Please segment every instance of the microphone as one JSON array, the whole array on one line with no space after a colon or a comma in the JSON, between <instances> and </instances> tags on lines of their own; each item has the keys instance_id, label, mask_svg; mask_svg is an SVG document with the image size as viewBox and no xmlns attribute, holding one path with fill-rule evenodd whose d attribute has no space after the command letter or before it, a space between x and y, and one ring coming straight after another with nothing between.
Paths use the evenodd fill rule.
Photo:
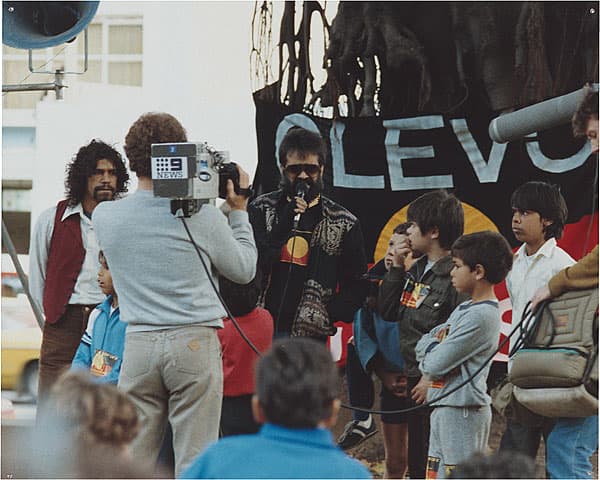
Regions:
<instances>
[{"instance_id":1,"label":"microphone","mask_svg":"<svg viewBox=\"0 0 600 480\"><path fill-rule=\"evenodd\" d=\"M296 195L294 196L304 199L309 190L309 185L305 182L304 181L299 183L298 184L296 188ZM300 211L294 216L293 221L294 229L296 229L298 225L301 215Z\"/></svg>"},{"instance_id":2,"label":"microphone","mask_svg":"<svg viewBox=\"0 0 600 480\"><path fill-rule=\"evenodd\" d=\"M561 125L569 123L574 114L589 88L585 88L535 104L510 113L502 115L492 120L489 125L488 132L491 139L498 143L503 143L518 140L532 133L546 130ZM593 84L593 90L598 92L598 84Z\"/></svg>"}]
</instances>

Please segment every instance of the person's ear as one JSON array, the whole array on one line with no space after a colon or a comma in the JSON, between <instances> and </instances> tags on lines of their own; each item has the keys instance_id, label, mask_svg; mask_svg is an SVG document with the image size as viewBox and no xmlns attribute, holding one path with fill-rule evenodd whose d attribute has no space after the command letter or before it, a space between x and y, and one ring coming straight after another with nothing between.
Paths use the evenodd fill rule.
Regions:
<instances>
[{"instance_id":1,"label":"person's ear","mask_svg":"<svg viewBox=\"0 0 600 480\"><path fill-rule=\"evenodd\" d=\"M267 422L267 420L263 409L260 403L257 395L256 394L252 396L251 404L252 412L255 421L259 424L263 424Z\"/></svg>"},{"instance_id":2,"label":"person's ear","mask_svg":"<svg viewBox=\"0 0 600 480\"><path fill-rule=\"evenodd\" d=\"M549 219L543 218L541 219L544 229L548 227L554 223L554 221Z\"/></svg>"},{"instance_id":3,"label":"person's ear","mask_svg":"<svg viewBox=\"0 0 600 480\"><path fill-rule=\"evenodd\" d=\"M428 235L433 239L439 239L439 228L435 226L429 231Z\"/></svg>"},{"instance_id":4,"label":"person's ear","mask_svg":"<svg viewBox=\"0 0 600 480\"><path fill-rule=\"evenodd\" d=\"M476 264L474 269L475 275L476 280L480 280L485 278L485 268L484 266L480 264Z\"/></svg>"},{"instance_id":5,"label":"person's ear","mask_svg":"<svg viewBox=\"0 0 600 480\"><path fill-rule=\"evenodd\" d=\"M341 406L341 401L338 399L334 399L332 402L331 415L322 422L323 426L327 428L332 428L335 426Z\"/></svg>"}]
</instances>

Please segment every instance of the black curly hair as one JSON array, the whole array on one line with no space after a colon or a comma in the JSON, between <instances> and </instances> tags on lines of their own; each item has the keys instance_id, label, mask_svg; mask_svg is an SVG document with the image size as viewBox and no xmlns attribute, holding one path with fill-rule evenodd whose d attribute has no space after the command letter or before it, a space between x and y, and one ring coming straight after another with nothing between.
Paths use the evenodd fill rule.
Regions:
<instances>
[{"instance_id":1,"label":"black curly hair","mask_svg":"<svg viewBox=\"0 0 600 480\"><path fill-rule=\"evenodd\" d=\"M598 91L594 91L592 87L587 87L583 98L572 118L572 126L574 137L585 137L587 132L588 123L590 119L598 119L599 101L599 95Z\"/></svg>"},{"instance_id":2,"label":"black curly hair","mask_svg":"<svg viewBox=\"0 0 600 480\"><path fill-rule=\"evenodd\" d=\"M105 159L111 162L116 170L117 180L117 187L115 193L115 199L123 193L127 191L127 187L129 180L129 176L121 155L114 148L100 140L94 139L88 144L80 148L73 160L67 167L65 183L65 193L70 206L74 206L83 201L87 186L87 181L95 172L96 167L99 160Z\"/></svg>"}]
</instances>

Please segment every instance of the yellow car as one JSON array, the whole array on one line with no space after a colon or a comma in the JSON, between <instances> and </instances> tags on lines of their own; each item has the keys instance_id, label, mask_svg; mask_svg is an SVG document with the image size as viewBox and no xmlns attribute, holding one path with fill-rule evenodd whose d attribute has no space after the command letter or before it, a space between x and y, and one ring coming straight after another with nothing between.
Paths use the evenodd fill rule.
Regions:
<instances>
[{"instance_id":1,"label":"yellow car","mask_svg":"<svg viewBox=\"0 0 600 480\"><path fill-rule=\"evenodd\" d=\"M2 315L1 330L1 390L15 390L22 394L37 398L38 366L42 335L41 329L36 322L34 315L27 299L23 294L15 298L7 297L2 297L1 311Z\"/></svg>"}]
</instances>

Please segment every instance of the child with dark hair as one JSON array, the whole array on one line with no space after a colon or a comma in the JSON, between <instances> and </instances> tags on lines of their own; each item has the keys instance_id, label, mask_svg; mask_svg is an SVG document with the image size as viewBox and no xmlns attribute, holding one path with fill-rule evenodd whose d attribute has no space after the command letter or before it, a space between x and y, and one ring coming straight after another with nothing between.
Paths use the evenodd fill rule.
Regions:
<instances>
[{"instance_id":1,"label":"child with dark hair","mask_svg":"<svg viewBox=\"0 0 600 480\"><path fill-rule=\"evenodd\" d=\"M453 267L450 273L453 285L457 291L469 295L471 299L460 304L452 313L446 322L434 328L420 339L416 346L416 356L422 375L430 381L426 400L436 403L430 419L431 425L426 478L447 478L455 466L477 451L486 451L492 415L486 381L491 363L490 357L498 346L501 319L497 300L494 293L494 285L503 281L512 265L512 252L508 243L502 235L489 231L485 231L462 236L452 246ZM460 384L465 384L452 393Z\"/></svg>"},{"instance_id":2,"label":"child with dark hair","mask_svg":"<svg viewBox=\"0 0 600 480\"><path fill-rule=\"evenodd\" d=\"M463 233L464 215L461 203L455 196L440 189L421 195L408 206L407 215L410 225L407 231L408 238L395 246L391 268L384 278L379 290L378 304L381 315L385 320L398 322L400 351L405 362L404 372L407 376L407 398L402 399L404 408L411 408L421 404L426 400L428 383L421 375L415 355L415 346L423 334L447 320L454 308L463 300L451 284L450 271L452 267L450 248L454 241ZM426 470L429 434L429 408L419 408L406 413L408 433L408 473L411 478L424 478ZM422 255L409 270L405 270L405 259L411 252L414 257Z\"/></svg>"},{"instance_id":3,"label":"child with dark hair","mask_svg":"<svg viewBox=\"0 0 600 480\"><path fill-rule=\"evenodd\" d=\"M252 416L251 399L254 392L254 367L258 357L235 328L231 319L224 318L224 328L218 331L222 352L224 386L220 428L222 436L255 433L259 430L259 425ZM222 276L219 279L219 290L226 304L245 334L250 340L261 352L266 352L271 345L273 333L273 320L271 314L266 310L256 306L259 294L259 288L255 280L246 285L237 284Z\"/></svg>"},{"instance_id":4,"label":"child with dark hair","mask_svg":"<svg viewBox=\"0 0 600 480\"><path fill-rule=\"evenodd\" d=\"M522 185L511 195L512 219L512 229L516 239L524 243L515 253L513 267L506 280L506 284L512 306L512 318L514 323L519 322L525 312L526 306L538 288L548 283L551 277L565 267L575 263L571 257L555 243L562 234L568 213L565 201L560 192L558 187L544 182L532 181ZM535 459L542 434L547 439L553 425L553 420L540 418L537 426L525 425L514 419L508 419L506 430L501 441L500 449L520 451ZM509 359L508 370L512 366Z\"/></svg>"},{"instance_id":5,"label":"child with dark hair","mask_svg":"<svg viewBox=\"0 0 600 480\"><path fill-rule=\"evenodd\" d=\"M370 269L366 276L370 283L370 291L363 307L357 311L353 323L353 336L347 344L346 375L349 402L352 406L368 409L373 407L375 394L372 375L374 372L381 381L380 404L381 410L388 411L403 409L403 398L407 397L406 387L407 378L403 371L404 363L399 347L398 323L383 320L377 310L377 293L379 284L391 266L395 248L398 243L406 239L406 233L410 224L406 222L395 227L388 243L386 255ZM406 472L408 457L408 435L406 421L406 414L383 414L381 418L383 430L385 457L385 478L403 478ZM345 450L355 447L378 432L372 414L352 409L352 420L346 426L337 443ZM404 268L409 269L414 261L410 253Z\"/></svg>"},{"instance_id":6,"label":"child with dark hair","mask_svg":"<svg viewBox=\"0 0 600 480\"><path fill-rule=\"evenodd\" d=\"M117 384L119 377L122 362L125 339L125 333L127 324L120 320L120 314L117 294L114 288L111 274L104 254L100 250L99 257L100 269L98 273L98 283L102 291L107 297L104 302L97 306L89 316L87 327L84 333L71 365L71 369L86 369L101 382Z\"/></svg>"},{"instance_id":7,"label":"child with dark hair","mask_svg":"<svg viewBox=\"0 0 600 480\"><path fill-rule=\"evenodd\" d=\"M335 445L329 428L335 424L340 404L338 397L338 374L330 353L323 344L313 339L302 337L295 337L276 341L267 354L258 361L256 373L256 393L252 401L253 412L256 420L264 424L258 434L225 438L208 447L183 474L181 478L370 478L369 471L356 460L349 458Z\"/></svg>"}]
</instances>

